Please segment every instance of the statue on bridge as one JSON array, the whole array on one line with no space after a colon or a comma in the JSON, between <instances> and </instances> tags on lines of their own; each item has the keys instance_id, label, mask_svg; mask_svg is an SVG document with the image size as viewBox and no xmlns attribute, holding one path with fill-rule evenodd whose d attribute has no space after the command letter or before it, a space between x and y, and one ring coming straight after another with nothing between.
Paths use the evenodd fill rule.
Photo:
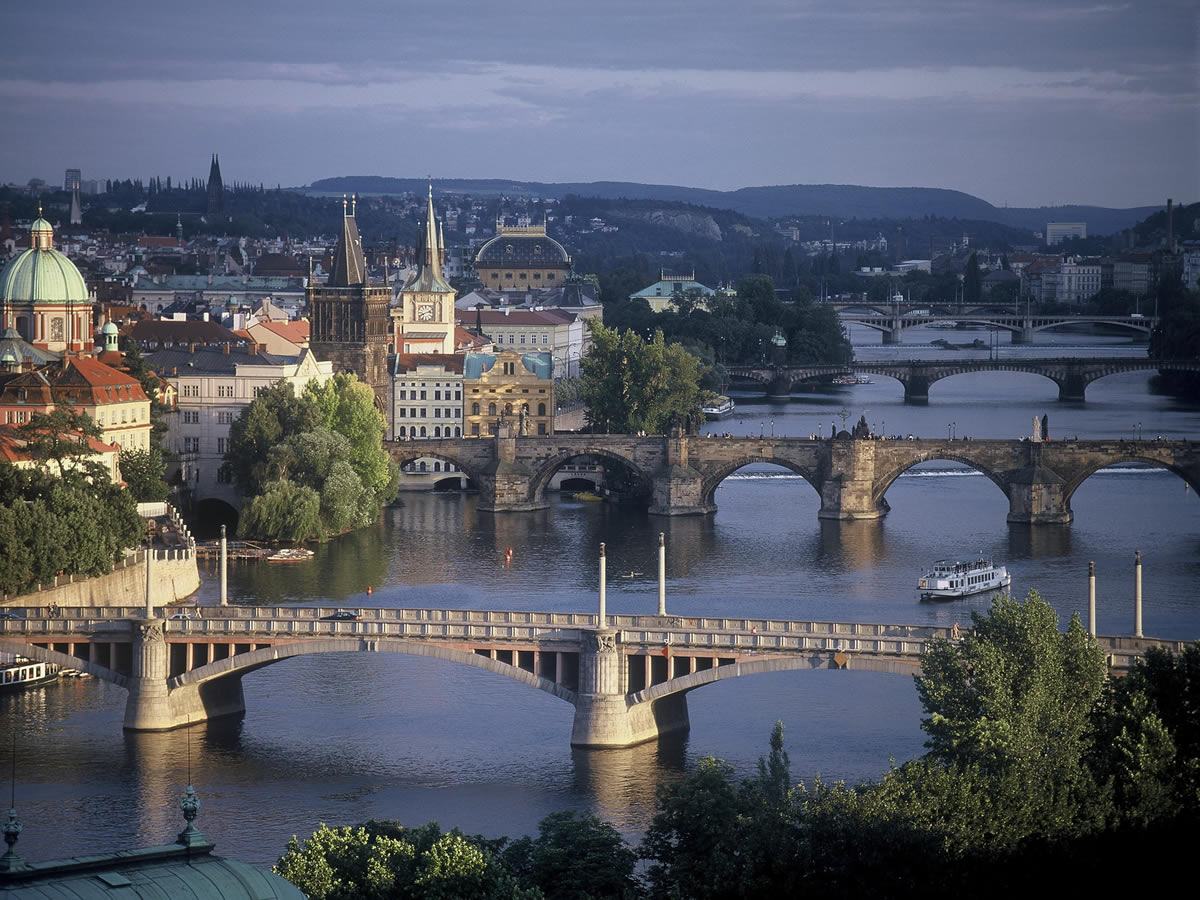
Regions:
<instances>
[{"instance_id":1,"label":"statue on bridge","mask_svg":"<svg viewBox=\"0 0 1200 900\"><path fill-rule=\"evenodd\" d=\"M862 414L858 422L853 428L851 435L853 439L860 440L865 440L871 438L871 430L865 418L865 414Z\"/></svg>"}]
</instances>

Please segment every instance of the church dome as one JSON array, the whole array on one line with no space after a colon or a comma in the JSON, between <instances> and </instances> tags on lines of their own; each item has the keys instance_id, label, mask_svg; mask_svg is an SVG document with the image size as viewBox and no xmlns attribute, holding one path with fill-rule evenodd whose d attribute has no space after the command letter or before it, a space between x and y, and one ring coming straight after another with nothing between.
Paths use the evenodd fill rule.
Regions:
<instances>
[{"instance_id":1,"label":"church dome","mask_svg":"<svg viewBox=\"0 0 1200 900\"><path fill-rule=\"evenodd\" d=\"M31 248L24 251L11 260L0 273L0 302L25 304L51 303L89 303L87 286L79 270L69 258L52 247L53 227L40 216L31 227Z\"/></svg>"},{"instance_id":2,"label":"church dome","mask_svg":"<svg viewBox=\"0 0 1200 900\"><path fill-rule=\"evenodd\" d=\"M532 227L527 229L505 228L497 235L481 246L476 257L476 267L519 267L570 268L570 258L564 247L560 243L546 235L543 227Z\"/></svg>"}]
</instances>

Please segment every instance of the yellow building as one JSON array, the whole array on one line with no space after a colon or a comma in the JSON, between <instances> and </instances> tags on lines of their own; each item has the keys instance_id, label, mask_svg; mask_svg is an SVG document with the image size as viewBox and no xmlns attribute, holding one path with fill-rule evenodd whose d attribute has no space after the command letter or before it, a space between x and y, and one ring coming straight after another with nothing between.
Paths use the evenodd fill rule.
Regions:
<instances>
[{"instance_id":1,"label":"yellow building","mask_svg":"<svg viewBox=\"0 0 1200 900\"><path fill-rule=\"evenodd\" d=\"M465 355L463 368L464 416L464 435L472 437L495 435L502 422L512 425L518 435L548 435L554 433L554 399L553 358L549 352L520 353L513 351L501 351L497 353L469 353Z\"/></svg>"},{"instance_id":2,"label":"yellow building","mask_svg":"<svg viewBox=\"0 0 1200 900\"><path fill-rule=\"evenodd\" d=\"M475 270L484 287L502 291L522 291L558 287L564 283L571 271L571 258L560 243L547 236L545 225L513 227L497 224L497 235L482 245L476 255Z\"/></svg>"}]
</instances>

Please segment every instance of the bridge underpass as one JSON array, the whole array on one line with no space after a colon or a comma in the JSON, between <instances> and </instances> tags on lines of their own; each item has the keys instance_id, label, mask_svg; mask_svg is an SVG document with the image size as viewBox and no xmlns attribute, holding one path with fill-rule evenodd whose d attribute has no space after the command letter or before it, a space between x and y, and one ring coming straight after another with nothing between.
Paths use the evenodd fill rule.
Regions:
<instances>
[{"instance_id":1,"label":"bridge underpass","mask_svg":"<svg viewBox=\"0 0 1200 900\"><path fill-rule=\"evenodd\" d=\"M67 609L64 616L0 621L0 650L80 670L128 690L124 727L134 731L164 731L221 716L246 714L242 677L296 656L342 652L405 653L473 666L548 693L575 706L571 744L585 747L625 747L688 728L687 693L717 681L766 672L815 669L864 670L906 675L919 674L919 657L931 640L952 638L949 629L922 625L817 622L746 618L652 616L605 616L583 613L385 608L360 610L360 620L330 621L319 618L329 610L306 607L216 607L196 609L199 619L186 620L145 619L140 608ZM1145 638L1100 637L1113 671L1125 670L1149 646L1181 650L1183 643Z\"/></svg>"}]
</instances>

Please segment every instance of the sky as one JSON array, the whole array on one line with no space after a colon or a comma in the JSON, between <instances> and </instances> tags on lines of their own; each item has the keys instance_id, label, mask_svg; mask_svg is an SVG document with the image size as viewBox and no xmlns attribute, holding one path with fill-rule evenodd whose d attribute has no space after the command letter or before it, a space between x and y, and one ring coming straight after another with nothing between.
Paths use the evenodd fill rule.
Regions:
<instances>
[{"instance_id":1,"label":"sky","mask_svg":"<svg viewBox=\"0 0 1200 900\"><path fill-rule=\"evenodd\" d=\"M59 0L53 4L7 3L0 17L7 35L0 63L0 181L23 183L36 176L60 185L65 167L80 167L86 178L206 177L212 152L219 153L224 180L295 186L337 175L663 183L726 190L771 183L941 187L969 192L999 206L1082 204L1125 207L1200 200L1200 0L1003 0L590 0L438 0L274 0L178 2Z\"/></svg>"}]
</instances>

